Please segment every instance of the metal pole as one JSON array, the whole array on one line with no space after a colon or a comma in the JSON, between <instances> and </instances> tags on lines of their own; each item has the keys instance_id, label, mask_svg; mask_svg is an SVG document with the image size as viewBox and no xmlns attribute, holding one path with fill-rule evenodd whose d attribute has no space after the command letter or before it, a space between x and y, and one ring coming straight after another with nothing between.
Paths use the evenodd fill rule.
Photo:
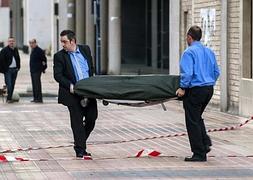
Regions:
<instances>
[{"instance_id":1,"label":"metal pole","mask_svg":"<svg viewBox=\"0 0 253 180\"><path fill-rule=\"evenodd\" d=\"M224 23L221 23L221 80L221 99L220 101L221 107L220 107L222 112L226 112L228 109L228 75L227 77L228 71L228 62L227 55L228 41L227 36L228 28L227 30L228 9L228 5L227 0L222 0L221 3L221 20L222 18Z\"/></svg>"},{"instance_id":2,"label":"metal pole","mask_svg":"<svg viewBox=\"0 0 253 180\"><path fill-rule=\"evenodd\" d=\"M101 74L101 43L100 26L100 0L96 0L95 2L94 0L94 11L95 9L94 13L96 14L95 18L96 17L95 21L96 29L96 74Z\"/></svg>"},{"instance_id":3,"label":"metal pole","mask_svg":"<svg viewBox=\"0 0 253 180\"><path fill-rule=\"evenodd\" d=\"M108 19L109 23L109 30L108 35L109 33L108 46L109 56L108 69L108 73L111 74L120 74L121 66L121 8L121 0L109 0L109 15Z\"/></svg>"}]
</instances>

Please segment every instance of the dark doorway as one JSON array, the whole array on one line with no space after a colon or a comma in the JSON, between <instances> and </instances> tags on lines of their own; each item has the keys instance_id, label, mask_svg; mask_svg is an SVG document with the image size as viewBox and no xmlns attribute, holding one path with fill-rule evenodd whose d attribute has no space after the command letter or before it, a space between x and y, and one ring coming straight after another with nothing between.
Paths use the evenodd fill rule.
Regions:
<instances>
[{"instance_id":1,"label":"dark doorway","mask_svg":"<svg viewBox=\"0 0 253 180\"><path fill-rule=\"evenodd\" d=\"M145 0L123 0L122 3L122 63L125 64L140 64L144 65L146 64L145 57L145 44L146 40L145 33L146 35L145 24Z\"/></svg>"},{"instance_id":2,"label":"dark doorway","mask_svg":"<svg viewBox=\"0 0 253 180\"><path fill-rule=\"evenodd\" d=\"M169 73L169 0L159 0L155 1L149 0L122 0L122 57L122 73L136 73L140 74L161 73Z\"/></svg>"}]
</instances>

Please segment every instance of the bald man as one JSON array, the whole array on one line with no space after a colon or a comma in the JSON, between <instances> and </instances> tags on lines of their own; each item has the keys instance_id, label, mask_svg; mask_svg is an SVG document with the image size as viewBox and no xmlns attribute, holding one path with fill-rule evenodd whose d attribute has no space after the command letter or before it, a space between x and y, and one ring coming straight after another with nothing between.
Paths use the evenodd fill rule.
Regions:
<instances>
[{"instance_id":1,"label":"bald man","mask_svg":"<svg viewBox=\"0 0 253 180\"><path fill-rule=\"evenodd\" d=\"M41 77L42 71L44 74L47 67L47 59L45 55L45 53L37 44L37 43L36 39L31 39L29 42L30 48L31 46L30 63L30 70L32 83L33 95L33 100L30 102L38 103L42 103L43 101L42 94L41 81Z\"/></svg>"}]
</instances>

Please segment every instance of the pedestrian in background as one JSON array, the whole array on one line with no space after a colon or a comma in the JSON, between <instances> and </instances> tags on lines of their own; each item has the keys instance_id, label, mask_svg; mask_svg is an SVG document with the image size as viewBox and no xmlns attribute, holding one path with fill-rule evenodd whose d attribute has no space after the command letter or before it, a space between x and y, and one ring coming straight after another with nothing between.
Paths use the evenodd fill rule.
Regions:
<instances>
[{"instance_id":1,"label":"pedestrian in background","mask_svg":"<svg viewBox=\"0 0 253 180\"><path fill-rule=\"evenodd\" d=\"M210 137L207 135L205 125L203 120L202 115L211 98L213 94L213 88L220 74L216 59L214 52L210 49L201 44L202 31L200 27L196 26L192 26L187 33L187 42L189 47L185 50L181 58L180 63L180 88L175 92L179 97L183 97L183 105L185 112L185 117L187 130L191 148L193 155L190 157L186 157L184 161L206 161L207 159L206 154L211 150L210 147L212 145Z\"/></svg>"},{"instance_id":2,"label":"pedestrian in background","mask_svg":"<svg viewBox=\"0 0 253 180\"><path fill-rule=\"evenodd\" d=\"M5 83L7 87L7 93L8 93L6 101L7 103L11 103L14 102L12 98L13 92L14 92L15 84L18 72L20 69L20 58L18 50L15 46L15 38L13 37L9 37L8 40L8 45L1 50L0 55L0 72L3 73L4 73Z\"/></svg>"},{"instance_id":3,"label":"pedestrian in background","mask_svg":"<svg viewBox=\"0 0 253 180\"><path fill-rule=\"evenodd\" d=\"M42 71L44 74L47 67L47 59L45 55L45 53L37 44L37 43L36 39L31 39L29 42L30 48L31 46L30 63L30 71L32 84L33 96L33 100L30 101L36 103L41 103L43 102L42 91L41 81L41 77Z\"/></svg>"},{"instance_id":4,"label":"pedestrian in background","mask_svg":"<svg viewBox=\"0 0 253 180\"><path fill-rule=\"evenodd\" d=\"M89 98L87 104L80 103L84 99L76 94L75 94L74 90L74 86L77 81L93 76L94 71L91 54L89 46L85 45L80 45L76 44L76 37L74 32L70 30L65 30L60 33L60 39L63 49L54 54L54 67L53 65L54 72L54 76L55 80L59 83L59 87L58 102L68 107L70 115L71 127L73 132L74 140L74 149L76 153L76 157L91 157L91 154L86 151L86 142L90 134L95 126L95 122L97 118L97 104L96 99Z\"/></svg>"}]
</instances>

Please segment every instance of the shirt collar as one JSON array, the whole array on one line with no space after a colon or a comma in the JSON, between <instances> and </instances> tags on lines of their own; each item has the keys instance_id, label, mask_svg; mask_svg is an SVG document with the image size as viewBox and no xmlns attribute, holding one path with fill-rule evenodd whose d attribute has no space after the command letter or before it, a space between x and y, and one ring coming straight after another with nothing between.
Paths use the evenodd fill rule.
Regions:
<instances>
[{"instance_id":1,"label":"shirt collar","mask_svg":"<svg viewBox=\"0 0 253 180\"><path fill-rule=\"evenodd\" d=\"M198 45L202 43L199 41L194 41L191 43L191 46L196 45Z\"/></svg>"},{"instance_id":2,"label":"shirt collar","mask_svg":"<svg viewBox=\"0 0 253 180\"><path fill-rule=\"evenodd\" d=\"M80 50L78 46L77 47L76 51L74 51L70 52L72 51L68 51L68 54L79 53L80 53Z\"/></svg>"}]
</instances>

